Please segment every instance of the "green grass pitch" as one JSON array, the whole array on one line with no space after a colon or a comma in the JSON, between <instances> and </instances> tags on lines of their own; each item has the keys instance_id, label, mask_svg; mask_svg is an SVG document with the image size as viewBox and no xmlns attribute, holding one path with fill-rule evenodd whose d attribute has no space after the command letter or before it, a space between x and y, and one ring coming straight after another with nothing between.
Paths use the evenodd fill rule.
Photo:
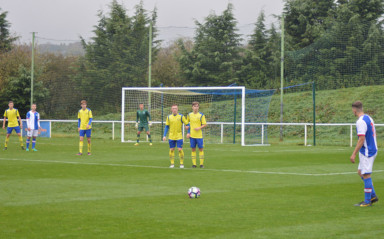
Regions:
<instances>
[{"instance_id":1,"label":"green grass pitch","mask_svg":"<svg viewBox=\"0 0 384 239\"><path fill-rule=\"evenodd\" d=\"M22 152L14 135L7 150L0 153L0 238L54 238L254 238L384 238L384 166L382 150L376 160L373 175L374 186L381 201L369 208L357 208L352 205L363 200L363 183L356 173L357 165L348 162L352 149L348 147L314 147L292 146L244 147L237 145L206 145L206 169L191 169L190 150L185 144L186 169L169 169L168 148L167 143L155 143L151 148L146 142L137 147L132 144L100 139L93 139L93 156L76 156L78 149L78 138L37 139L38 152ZM189 199L186 192L191 185L201 188L201 198Z\"/></svg>"}]
</instances>

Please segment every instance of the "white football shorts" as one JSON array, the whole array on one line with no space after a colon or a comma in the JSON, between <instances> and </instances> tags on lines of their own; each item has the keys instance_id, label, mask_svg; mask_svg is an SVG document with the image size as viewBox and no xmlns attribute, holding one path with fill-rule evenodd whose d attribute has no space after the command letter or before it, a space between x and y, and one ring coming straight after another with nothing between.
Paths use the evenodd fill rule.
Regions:
<instances>
[{"instance_id":1,"label":"white football shorts","mask_svg":"<svg viewBox=\"0 0 384 239\"><path fill-rule=\"evenodd\" d=\"M27 131L27 137L37 137L38 135L38 130L32 130L32 129L29 131Z\"/></svg>"},{"instance_id":2,"label":"white football shorts","mask_svg":"<svg viewBox=\"0 0 384 239\"><path fill-rule=\"evenodd\" d=\"M376 153L373 157L368 157L360 153L359 154L359 161L358 170L362 171L361 172L361 174L368 174L372 173L373 164L377 155Z\"/></svg>"}]
</instances>

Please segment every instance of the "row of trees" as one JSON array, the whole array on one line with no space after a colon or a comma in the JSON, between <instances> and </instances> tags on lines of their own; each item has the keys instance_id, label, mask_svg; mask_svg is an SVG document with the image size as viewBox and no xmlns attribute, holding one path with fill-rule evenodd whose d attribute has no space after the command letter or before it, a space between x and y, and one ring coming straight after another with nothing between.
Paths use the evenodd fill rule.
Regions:
<instances>
[{"instance_id":1,"label":"row of trees","mask_svg":"<svg viewBox=\"0 0 384 239\"><path fill-rule=\"evenodd\" d=\"M384 11L382 0L363 0L315 1L297 0L295 1L288 1L285 8L286 18L287 41L290 52L286 53L286 79L290 84L312 81L316 81L319 89L331 89L343 87L349 87L384 83L384 55L383 51L384 45L384 35L382 18Z\"/></svg>"},{"instance_id":2,"label":"row of trees","mask_svg":"<svg viewBox=\"0 0 384 239\"><path fill-rule=\"evenodd\" d=\"M383 0L321 0L317 1L303 0L286 0L284 9L285 33L285 84L292 85L308 82L316 81L318 89L326 89L384 83L384 33L381 19L384 12ZM266 26L264 12L260 13L249 41L244 44L241 37L237 32L236 21L233 15L232 6L230 3L227 9L220 15L209 15L203 23L196 22L197 30L192 43L181 40L166 50L173 52L174 59L162 58L162 61L170 62L168 66L178 70L171 71L176 77L169 77L171 84L194 85L227 85L235 83L252 88L279 88L280 84L281 49L281 30L272 23L270 27ZM154 73L162 77L161 70ZM160 81L167 82L167 78Z\"/></svg>"},{"instance_id":3,"label":"row of trees","mask_svg":"<svg viewBox=\"0 0 384 239\"><path fill-rule=\"evenodd\" d=\"M384 12L383 0L341 0L337 1L329 0L312 1L308 0L286 0L284 9L285 33L286 39L284 43L286 50L284 59L286 84L293 85L308 82L316 81L318 89L326 89L384 83L384 33L381 19ZM209 15L203 24L196 22L197 30L192 51L185 50L181 42L182 55L178 57L181 71L181 78L185 79L186 84L191 83L195 85L225 85L236 83L252 88L276 88L280 87L281 41L281 34L272 23L270 28L266 28L264 12L260 12L254 31L246 45L240 45L241 38L236 32L236 23L232 13L232 5L228 6L221 16Z\"/></svg>"},{"instance_id":4,"label":"row of trees","mask_svg":"<svg viewBox=\"0 0 384 239\"><path fill-rule=\"evenodd\" d=\"M78 101L83 98L87 99L94 110L114 113L120 111L121 86L146 86L148 77L149 45L149 30L152 26L153 37L152 48L152 70L153 86L207 86L219 85L224 86L235 83L252 88L278 88L280 84L280 56L281 34L280 27L273 24L266 26L264 12L260 13L255 24L253 33L245 43L238 31L232 3L219 15L211 14L202 22L195 21L196 31L193 39L180 39L164 47L157 39L157 30L156 25L157 13L156 9L150 12L144 9L142 2L136 6L134 14L129 16L124 6L113 0L108 14L99 11L99 20L94 29L94 36L90 42L80 39L85 52L84 56L65 56L39 52L36 58L36 70L35 99L39 104L40 111L48 117L69 117L78 107ZM284 9L286 40L285 72L287 84L294 84L316 80L320 89L382 83L384 67L384 36L381 19L383 12L383 4L381 0L321 0L317 1L305 0L286 0ZM0 102L4 106L9 99L13 99L21 109L28 109L30 89L30 47L15 44L17 38L10 35L9 30L10 25L6 20L7 13L3 12L0 16Z\"/></svg>"},{"instance_id":5,"label":"row of trees","mask_svg":"<svg viewBox=\"0 0 384 239\"><path fill-rule=\"evenodd\" d=\"M156 60L159 44L157 40L156 23L157 14L156 9L150 13L144 9L142 2L136 6L135 12L132 16L128 16L126 9L114 0L110 5L110 12L106 14L99 12L99 22L94 28L94 36L90 42L80 39L85 52L84 56L68 56L43 52L37 52L35 59L35 68L34 99L39 105L39 111L45 117L66 118L75 116L81 99L87 99L93 110L105 113L115 113L120 111L121 103L121 86L144 86L148 75L148 65L149 27L153 25L153 51L152 59ZM31 90L30 86L31 62L31 46L16 44L17 38L12 37L8 31L0 31L7 45L0 54L0 87L0 103L5 107L11 98L22 113L26 113L29 108ZM4 22L3 27L9 29L10 24L6 20L7 12L3 12L0 24Z\"/></svg>"},{"instance_id":6,"label":"row of trees","mask_svg":"<svg viewBox=\"0 0 384 239\"><path fill-rule=\"evenodd\" d=\"M244 85L250 88L273 88L278 85L280 74L280 34L273 23L270 29L266 29L264 12L261 12L255 25L254 33L249 37L249 41L244 44L244 40L239 33L238 35L237 22L233 14L233 5L229 3L227 9L220 15L210 14L203 23L196 21L196 31L194 39L180 39L167 47L161 48L157 56L158 60L154 64L153 75L157 82L161 82L167 86L225 86L233 84Z\"/></svg>"}]
</instances>

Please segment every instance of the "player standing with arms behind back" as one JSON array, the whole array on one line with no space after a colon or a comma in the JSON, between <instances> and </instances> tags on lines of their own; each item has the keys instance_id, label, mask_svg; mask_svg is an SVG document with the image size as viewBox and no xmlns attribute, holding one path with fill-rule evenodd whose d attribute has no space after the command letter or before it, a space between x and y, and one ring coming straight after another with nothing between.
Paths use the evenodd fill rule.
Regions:
<instances>
[{"instance_id":1,"label":"player standing with arms behind back","mask_svg":"<svg viewBox=\"0 0 384 239\"><path fill-rule=\"evenodd\" d=\"M204 145L203 138L202 129L207 126L205 115L199 112L199 102L193 102L192 104L192 108L193 112L189 113L187 117L187 121L189 124L187 138L190 138L190 144L192 152L191 153L193 168L196 168L196 146L198 146L199 150L200 168L204 168L204 153L203 149Z\"/></svg>"},{"instance_id":2,"label":"player standing with arms behind back","mask_svg":"<svg viewBox=\"0 0 384 239\"><path fill-rule=\"evenodd\" d=\"M357 153L359 152L359 160L358 173L364 182L364 186L365 200L355 205L355 206L364 207L370 206L374 203L378 201L378 198L373 187L371 176L374 161L377 155L378 147L377 149L376 134L375 127L373 119L368 115L364 114L363 109L363 104L359 101L357 101L352 104L352 110L354 114L358 119L356 125L358 140L357 144L350 158L351 163L355 163L355 158Z\"/></svg>"},{"instance_id":3,"label":"player standing with arms behind back","mask_svg":"<svg viewBox=\"0 0 384 239\"><path fill-rule=\"evenodd\" d=\"M166 120L166 124L163 137L163 141L167 140L166 139L166 136L169 130L169 143L170 149L169 153L170 161L171 163L170 168L174 168L175 154L175 147L177 146L179 152L180 164L180 168L184 168L184 162L183 141L183 137L182 132L183 122L186 126L188 124L187 120L183 115L178 113L178 107L175 103L171 108L172 114L168 115L167 119Z\"/></svg>"},{"instance_id":4,"label":"player standing with arms behind back","mask_svg":"<svg viewBox=\"0 0 384 239\"><path fill-rule=\"evenodd\" d=\"M32 104L31 109L26 115L27 129L26 151L29 151L29 147L31 136L32 138L32 149L33 151L37 151L37 149L35 148L36 140L37 135L38 137L39 131L39 130L46 131L40 127L40 116L38 112L36 110L37 107L36 104Z\"/></svg>"},{"instance_id":5,"label":"player standing with arms behind back","mask_svg":"<svg viewBox=\"0 0 384 239\"><path fill-rule=\"evenodd\" d=\"M81 107L83 108L78 111L78 130L80 138L79 147L79 153L76 155L82 155L83 145L83 140L85 135L87 136L88 146L88 155L91 155L91 132L92 122L93 116L91 111L88 107L87 109L87 104L86 100L81 100Z\"/></svg>"},{"instance_id":6,"label":"player standing with arms behind back","mask_svg":"<svg viewBox=\"0 0 384 239\"><path fill-rule=\"evenodd\" d=\"M8 103L9 109L5 110L3 123L3 129L5 129L5 123L7 118L8 118L8 122L7 133L5 141L5 146L4 150L7 150L10 135L14 129L19 137L19 139L20 145L22 150L24 150L22 135L21 136L22 123L20 115L18 110L14 108L13 109L14 105L13 101L9 101L9 105ZM17 122L19 119L19 125L18 122Z\"/></svg>"},{"instance_id":7,"label":"player standing with arms behind back","mask_svg":"<svg viewBox=\"0 0 384 239\"><path fill-rule=\"evenodd\" d=\"M134 146L138 146L141 132L145 129L149 139L150 143L149 145L152 146L152 141L149 129L149 125L150 127L152 125L151 121L151 117L149 112L147 111L149 110L144 109L144 104L140 102L139 107L140 108L137 112L137 116L136 123L135 127L138 129L137 136L137 141ZM139 122L140 120L140 124Z\"/></svg>"}]
</instances>

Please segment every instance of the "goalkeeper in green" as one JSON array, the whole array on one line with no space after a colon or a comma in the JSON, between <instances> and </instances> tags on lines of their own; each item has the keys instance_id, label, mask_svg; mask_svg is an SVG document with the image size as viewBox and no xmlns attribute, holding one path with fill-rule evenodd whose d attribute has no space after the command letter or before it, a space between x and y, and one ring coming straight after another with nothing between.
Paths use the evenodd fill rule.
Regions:
<instances>
[{"instance_id":1,"label":"goalkeeper in green","mask_svg":"<svg viewBox=\"0 0 384 239\"><path fill-rule=\"evenodd\" d=\"M140 102L139 107L140 108L137 112L136 125L134 126L138 129L137 136L137 141L134 146L138 146L141 132L145 129L147 135L150 142L150 144L148 145L152 146L152 142L150 132L148 127L152 125L151 121L151 117L149 112L147 111L149 110L144 109L144 104Z\"/></svg>"}]
</instances>

